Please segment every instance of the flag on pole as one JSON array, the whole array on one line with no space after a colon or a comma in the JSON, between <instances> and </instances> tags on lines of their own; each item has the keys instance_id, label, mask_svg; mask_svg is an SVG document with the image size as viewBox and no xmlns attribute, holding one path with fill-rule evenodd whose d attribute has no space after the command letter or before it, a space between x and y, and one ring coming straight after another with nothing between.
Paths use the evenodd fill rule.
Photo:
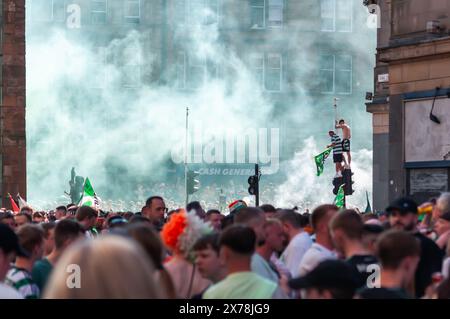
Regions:
<instances>
[{"instance_id":1,"label":"flag on pole","mask_svg":"<svg viewBox=\"0 0 450 319\"><path fill-rule=\"evenodd\" d=\"M315 162L317 170L317 176L319 176L323 173L324 169L324 165L325 161L328 157L330 154L332 150L332 148L329 148L320 154L314 157Z\"/></svg>"},{"instance_id":2,"label":"flag on pole","mask_svg":"<svg viewBox=\"0 0 450 319\"><path fill-rule=\"evenodd\" d=\"M338 192L334 201L334 203L338 208L342 208L345 207L345 198L344 185L346 184L342 184L339 188Z\"/></svg>"},{"instance_id":3,"label":"flag on pole","mask_svg":"<svg viewBox=\"0 0 450 319\"><path fill-rule=\"evenodd\" d=\"M10 201L12 209L12 210L14 213L18 213L20 210L20 209L12 197L10 193L8 193L8 194Z\"/></svg>"},{"instance_id":4,"label":"flag on pole","mask_svg":"<svg viewBox=\"0 0 450 319\"><path fill-rule=\"evenodd\" d=\"M22 209L24 207L32 207L19 195L21 194L17 194L17 199L20 209Z\"/></svg>"},{"instance_id":5,"label":"flag on pole","mask_svg":"<svg viewBox=\"0 0 450 319\"><path fill-rule=\"evenodd\" d=\"M371 204L370 204L368 192L366 190L367 205L365 211L366 215L368 213L372 213L372 211Z\"/></svg>"},{"instance_id":6,"label":"flag on pole","mask_svg":"<svg viewBox=\"0 0 450 319\"><path fill-rule=\"evenodd\" d=\"M83 193L81 198L78 204L78 206L88 206L98 208L99 204L99 200L90 182L89 178L86 178L83 189Z\"/></svg>"}]
</instances>

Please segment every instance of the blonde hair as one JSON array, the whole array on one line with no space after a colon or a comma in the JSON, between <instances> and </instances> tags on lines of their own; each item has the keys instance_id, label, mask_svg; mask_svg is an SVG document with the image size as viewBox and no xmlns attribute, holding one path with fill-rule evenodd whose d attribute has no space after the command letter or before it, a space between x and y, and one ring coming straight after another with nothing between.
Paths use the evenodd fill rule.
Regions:
<instances>
[{"instance_id":1,"label":"blonde hair","mask_svg":"<svg viewBox=\"0 0 450 319\"><path fill-rule=\"evenodd\" d=\"M271 226L278 226L282 227L282 225L281 221L275 218L267 218L265 222L264 227L265 229Z\"/></svg>"},{"instance_id":2,"label":"blonde hair","mask_svg":"<svg viewBox=\"0 0 450 319\"><path fill-rule=\"evenodd\" d=\"M110 299L150 299L162 297L157 289L154 278L155 268L141 247L127 238L112 235L89 240L84 240L73 245L64 253L54 269L44 292L44 298L53 299L95 299L99 298ZM69 265L78 265L80 272L80 287L69 287L75 274Z\"/></svg>"}]
</instances>

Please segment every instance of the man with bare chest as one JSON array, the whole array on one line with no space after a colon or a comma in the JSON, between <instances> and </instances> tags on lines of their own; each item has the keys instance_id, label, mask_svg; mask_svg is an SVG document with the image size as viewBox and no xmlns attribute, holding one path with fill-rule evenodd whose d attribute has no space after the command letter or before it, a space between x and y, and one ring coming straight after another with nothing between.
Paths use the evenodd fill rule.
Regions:
<instances>
[{"instance_id":1,"label":"man with bare chest","mask_svg":"<svg viewBox=\"0 0 450 319\"><path fill-rule=\"evenodd\" d=\"M343 134L342 141L342 147L343 153L347 155L345 157L344 155L344 159L345 165L349 167L350 169L351 159L351 146L350 142L351 136L351 128L345 123L344 119L341 119L338 124L336 121L336 129L342 129Z\"/></svg>"}]
</instances>

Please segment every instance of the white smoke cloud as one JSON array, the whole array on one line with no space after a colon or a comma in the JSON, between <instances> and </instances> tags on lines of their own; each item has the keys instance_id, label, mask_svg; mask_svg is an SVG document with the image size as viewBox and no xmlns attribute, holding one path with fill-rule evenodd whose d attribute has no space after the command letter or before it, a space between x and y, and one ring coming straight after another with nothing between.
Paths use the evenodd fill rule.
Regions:
<instances>
[{"instance_id":1,"label":"white smoke cloud","mask_svg":"<svg viewBox=\"0 0 450 319\"><path fill-rule=\"evenodd\" d=\"M290 100L283 102L282 110L277 110L271 96L264 92L250 70L245 54L253 50L250 44L241 52L221 41L218 24L205 25L187 25L174 35L174 39L190 34L184 49L188 55L197 59L210 61L221 67L221 77L210 77L194 91L180 92L171 77L176 71L176 65L169 65L169 82L163 85L153 78L159 71L157 45L147 39L150 35L133 31L118 35L99 49L90 39L72 35L71 31L58 28L27 28L27 147L28 201L42 208L52 208L69 200L62 193L69 190L68 182L71 167L75 165L78 174L89 177L95 190L109 208L139 210L145 198L155 193L162 194L167 200L169 207L183 206L183 182L178 180L174 183L153 181L164 177L162 170L173 148L184 146L185 106L190 108L191 129L200 125L210 133L232 129L238 134L249 128L273 128L288 123L300 129L299 145L309 131L323 125L325 133L328 128L317 116L315 99L308 95L308 83L314 79L307 77L294 81L291 88L300 95L289 96ZM332 200L330 174L333 170L329 166L325 175L317 179L312 157L322 150L311 137L303 143L303 148L289 161L283 164L285 180L270 181L262 195L263 199L283 206ZM218 182L203 188L192 198L201 200L207 208L218 207L218 189L223 189L228 201L248 196L246 178L240 176L223 185ZM298 52L286 66L302 70L304 76L313 73L317 57L310 53L316 38L302 36L302 43L295 43L299 35L289 33L286 43ZM370 190L371 151L362 149L354 153L355 187L355 204L361 205L365 189ZM375 32L371 32L372 44L367 46L367 38L359 33L350 34L344 45L360 59L372 57L375 46ZM354 120L354 139L369 139L370 133L367 128L370 116L361 108L354 112L355 108L346 106L342 113ZM133 89L124 88L123 81L140 75L143 79L141 86ZM140 74L130 71L129 66L140 64ZM269 39L275 43L283 40L281 33ZM236 27L232 16L227 22L227 27ZM354 104L363 104L363 97L355 97ZM368 74L354 74L357 78ZM247 43L242 37L238 42Z\"/></svg>"}]
</instances>

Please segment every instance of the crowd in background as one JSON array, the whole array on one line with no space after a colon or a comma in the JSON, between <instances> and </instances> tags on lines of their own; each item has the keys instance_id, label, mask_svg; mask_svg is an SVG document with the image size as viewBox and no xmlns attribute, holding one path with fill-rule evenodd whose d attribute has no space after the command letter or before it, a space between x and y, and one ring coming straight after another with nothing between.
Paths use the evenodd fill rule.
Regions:
<instances>
[{"instance_id":1,"label":"crowd in background","mask_svg":"<svg viewBox=\"0 0 450 319\"><path fill-rule=\"evenodd\" d=\"M149 197L140 212L107 212L87 206L60 206L49 212L33 211L32 207L23 207L16 213L2 209L0 213L0 298L158 298L211 299L318 299L404 299L409 298L446 299L450 298L450 193L444 193L439 197L419 206L410 198L398 198L380 213L364 213L351 209L339 209L333 204L320 205L310 212L299 212L295 209L276 208L269 204L250 208L244 200L238 200L228 205L227 212L214 209L205 211L200 202L190 202L187 207L168 211L164 198L157 196Z\"/></svg>"}]
</instances>

